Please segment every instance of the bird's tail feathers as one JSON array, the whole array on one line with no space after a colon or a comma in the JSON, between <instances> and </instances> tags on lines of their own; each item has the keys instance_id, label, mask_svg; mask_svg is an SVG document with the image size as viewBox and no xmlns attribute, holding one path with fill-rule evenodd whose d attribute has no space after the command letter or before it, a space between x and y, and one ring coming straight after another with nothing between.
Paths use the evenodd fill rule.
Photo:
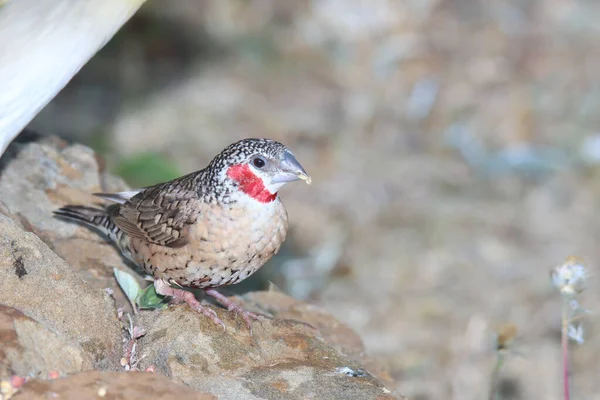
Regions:
<instances>
[{"instance_id":1,"label":"bird's tail feathers","mask_svg":"<svg viewBox=\"0 0 600 400\"><path fill-rule=\"evenodd\" d=\"M54 211L54 214L58 216L74 220L96 228L106 234L110 234L113 226L113 224L106 210L98 208L75 205L68 205Z\"/></svg>"}]
</instances>

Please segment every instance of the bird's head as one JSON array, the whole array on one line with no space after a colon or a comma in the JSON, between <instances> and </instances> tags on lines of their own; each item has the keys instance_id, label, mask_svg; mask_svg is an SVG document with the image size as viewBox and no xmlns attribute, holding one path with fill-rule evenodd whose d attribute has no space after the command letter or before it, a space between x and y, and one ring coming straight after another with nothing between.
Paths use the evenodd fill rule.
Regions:
<instances>
[{"instance_id":1,"label":"bird's head","mask_svg":"<svg viewBox=\"0 0 600 400\"><path fill-rule=\"evenodd\" d=\"M303 180L310 184L311 179L290 150L284 145L276 141L268 139L256 139L244 139L232 144L222 151L211 163L210 168L216 171L220 180L233 189L243 193L253 199L262 203L267 203L275 200L279 189L288 182Z\"/></svg>"}]
</instances>

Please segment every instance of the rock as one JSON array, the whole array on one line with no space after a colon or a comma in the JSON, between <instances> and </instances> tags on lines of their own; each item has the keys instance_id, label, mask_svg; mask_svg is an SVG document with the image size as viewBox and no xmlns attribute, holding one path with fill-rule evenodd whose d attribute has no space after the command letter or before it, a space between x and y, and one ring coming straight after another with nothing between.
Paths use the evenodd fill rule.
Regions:
<instances>
[{"instance_id":1,"label":"rock","mask_svg":"<svg viewBox=\"0 0 600 400\"><path fill-rule=\"evenodd\" d=\"M0 305L0 341L2 345L0 349L0 377L7 377L14 375L47 378L50 372L57 373L61 376L91 369L92 365L92 358L79 346L66 342L55 333L49 330L36 321L26 316L19 311L11 307Z\"/></svg>"},{"instance_id":2,"label":"rock","mask_svg":"<svg viewBox=\"0 0 600 400\"><path fill-rule=\"evenodd\" d=\"M60 339L74 348L81 347L90 357L96 366L116 365L117 354L122 338L120 324L115 315L114 302L104 291L94 288L86 282L66 263L55 254L34 234L25 232L6 216L0 213L0 303L14 308L38 322L45 328L56 333Z\"/></svg>"},{"instance_id":3,"label":"rock","mask_svg":"<svg viewBox=\"0 0 600 400\"><path fill-rule=\"evenodd\" d=\"M145 400L150 399L173 400L218 400L214 395L200 393L184 386L179 385L170 381L166 378L157 374L141 372L132 372L122 373L93 371L80 373L61 379L28 381L11 399L16 400L45 400L54 398L64 400L96 399L103 398L114 400Z\"/></svg>"},{"instance_id":4,"label":"rock","mask_svg":"<svg viewBox=\"0 0 600 400\"><path fill-rule=\"evenodd\" d=\"M362 342L359 336L346 325L340 322L318 306L294 299L280 292L274 291L262 291L250 293L245 296L245 301L262 313L267 313L275 317L283 319L291 319L307 323L319 331L322 337L329 343L333 345L339 350L350 356L358 356L365 351Z\"/></svg>"},{"instance_id":5,"label":"rock","mask_svg":"<svg viewBox=\"0 0 600 400\"><path fill-rule=\"evenodd\" d=\"M387 385L394 385L395 383L386 370L375 360L366 354L362 340L352 329L316 305L297 300L280 292L274 291L260 291L249 293L243 297L246 303L259 312L271 315L281 319L291 319L307 323L316 328L325 341L334 347L365 367L368 371Z\"/></svg>"},{"instance_id":6,"label":"rock","mask_svg":"<svg viewBox=\"0 0 600 400\"><path fill-rule=\"evenodd\" d=\"M129 305L124 295L119 288L113 275L113 268L129 269L116 249L101 236L89 229L75 223L53 217L53 211L66 204L89 204L100 203L99 199L91 195L92 192L126 190L128 186L121 180L103 172L102 163L91 149L78 144L70 145L55 137L44 137L26 131L11 144L0 160L0 200L4 205L0 211L17 220L27 230L36 234L60 256L65 260L92 286L99 289L111 288L118 303L128 309Z\"/></svg>"},{"instance_id":7,"label":"rock","mask_svg":"<svg viewBox=\"0 0 600 400\"><path fill-rule=\"evenodd\" d=\"M139 340L138 354L144 357L141 363L142 368L151 365L174 381L188 385L198 390L216 394L221 399L377 399L397 399L380 380L374 377L359 364L325 341L318 331L306 323L289 319L275 319L265 318L254 324L252 337L242 321L231 313L221 308L214 308L227 327L226 331L182 304L162 311L143 311L138 316L136 324L148 333Z\"/></svg>"}]
</instances>

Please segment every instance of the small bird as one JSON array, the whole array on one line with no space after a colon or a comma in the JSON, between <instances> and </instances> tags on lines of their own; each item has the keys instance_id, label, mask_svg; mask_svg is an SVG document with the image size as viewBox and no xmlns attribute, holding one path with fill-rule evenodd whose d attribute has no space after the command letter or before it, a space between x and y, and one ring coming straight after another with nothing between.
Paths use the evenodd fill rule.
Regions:
<instances>
[{"instance_id":1,"label":"small bird","mask_svg":"<svg viewBox=\"0 0 600 400\"><path fill-rule=\"evenodd\" d=\"M182 288L199 288L242 317L249 328L258 317L218 292L216 288L238 283L254 273L278 252L286 236L288 225L287 212L278 194L279 189L288 182L303 180L310 185L311 178L286 146L274 140L255 138L241 140L228 146L203 169L173 180L142 189L116 193L95 193L99 198L115 202L104 209L77 205L68 205L55 211L56 215L81 222L100 230L117 246L124 256L153 277L156 293L185 301L190 307L224 327L214 310L201 305L192 293Z\"/></svg>"}]
</instances>

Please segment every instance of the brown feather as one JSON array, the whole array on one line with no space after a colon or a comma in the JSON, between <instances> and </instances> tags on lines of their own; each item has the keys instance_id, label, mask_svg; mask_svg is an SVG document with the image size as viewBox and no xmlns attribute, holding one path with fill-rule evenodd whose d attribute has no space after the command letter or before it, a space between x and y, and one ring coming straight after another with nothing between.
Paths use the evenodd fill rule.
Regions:
<instances>
[{"instance_id":1,"label":"brown feather","mask_svg":"<svg viewBox=\"0 0 600 400\"><path fill-rule=\"evenodd\" d=\"M198 216L198 198L196 192L182 189L181 186L168 183L158 185L145 189L122 204L110 206L114 208L112 213L114 223L128 235L134 238L144 239L151 243L173 248L179 248L188 244L189 240L185 236L185 227L195 222Z\"/></svg>"}]
</instances>

